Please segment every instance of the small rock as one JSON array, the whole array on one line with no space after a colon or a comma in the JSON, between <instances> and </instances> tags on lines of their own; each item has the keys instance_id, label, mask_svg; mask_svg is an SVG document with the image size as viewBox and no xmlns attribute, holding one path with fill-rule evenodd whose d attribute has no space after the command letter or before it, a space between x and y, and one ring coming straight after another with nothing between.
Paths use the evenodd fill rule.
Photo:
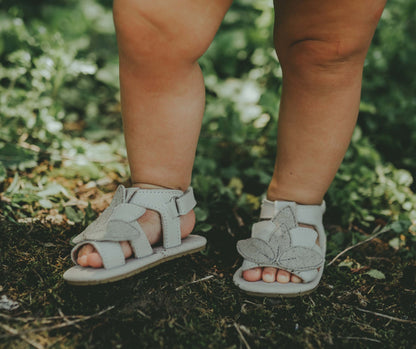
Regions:
<instances>
[{"instance_id":1,"label":"small rock","mask_svg":"<svg viewBox=\"0 0 416 349\"><path fill-rule=\"evenodd\" d=\"M20 306L19 305L18 303L14 301L9 299L6 295L2 295L0 299L0 310L4 310L11 311L16 309Z\"/></svg>"}]
</instances>

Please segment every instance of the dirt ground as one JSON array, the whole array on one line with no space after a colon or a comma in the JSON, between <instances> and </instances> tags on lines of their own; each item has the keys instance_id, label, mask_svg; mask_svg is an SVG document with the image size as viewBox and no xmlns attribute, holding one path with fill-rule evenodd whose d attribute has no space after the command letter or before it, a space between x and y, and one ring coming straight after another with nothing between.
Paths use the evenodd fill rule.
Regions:
<instances>
[{"instance_id":1,"label":"dirt ground","mask_svg":"<svg viewBox=\"0 0 416 349\"><path fill-rule=\"evenodd\" d=\"M346 252L334 263L326 267L320 287L310 295L298 298L256 298L240 292L232 283L232 274L241 261L235 249L236 240L249 235L248 227L230 227L224 218L214 223L214 229L205 235L210 243L204 252L169 262L125 280L106 285L90 287L77 287L66 285L61 276L71 264L69 239L83 228L80 224L73 225L36 222L20 224L0 220L1 246L1 276L0 347L5 348L267 348L323 348L327 347L370 348L375 347L416 348L416 263L403 252L389 246L389 232ZM336 235L336 227L326 227L329 234L329 253L327 263L340 251L331 251L331 238ZM383 275L369 273L370 269L382 271Z\"/></svg>"}]
</instances>

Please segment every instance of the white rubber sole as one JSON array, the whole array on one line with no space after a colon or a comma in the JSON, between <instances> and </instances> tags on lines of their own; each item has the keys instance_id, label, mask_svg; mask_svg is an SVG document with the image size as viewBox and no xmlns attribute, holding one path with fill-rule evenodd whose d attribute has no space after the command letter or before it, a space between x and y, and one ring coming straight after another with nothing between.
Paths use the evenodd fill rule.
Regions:
<instances>
[{"instance_id":1,"label":"white rubber sole","mask_svg":"<svg viewBox=\"0 0 416 349\"><path fill-rule=\"evenodd\" d=\"M247 294L260 297L296 297L309 294L318 288L321 279L323 274L324 266L323 264L318 271L318 273L315 279L306 283L295 283L289 282L284 284L276 282L268 283L262 281L250 282L245 280L242 275L243 273L243 268L241 267L234 273L233 280L234 284ZM326 236L324 231L320 237L320 244L322 251L322 255L326 256Z\"/></svg>"},{"instance_id":2,"label":"white rubber sole","mask_svg":"<svg viewBox=\"0 0 416 349\"><path fill-rule=\"evenodd\" d=\"M190 254L195 253L204 249L206 245L207 241L204 237L192 234L183 239L181 245L173 248L165 249L162 246L154 247L152 255L142 258L130 258L126 260L126 264L115 268L110 269L75 266L71 268L64 273L63 277L69 284L79 286L85 286L109 283L121 280L135 275L165 262Z\"/></svg>"},{"instance_id":3,"label":"white rubber sole","mask_svg":"<svg viewBox=\"0 0 416 349\"><path fill-rule=\"evenodd\" d=\"M313 281L306 283L294 283L290 282L285 284L276 282L268 283L261 281L250 282L245 280L242 276L243 271L240 267L236 272L233 277L234 284L247 294L260 297L296 297L306 295L314 291L319 285L323 272L324 267L322 266L319 271L317 277Z\"/></svg>"}]
</instances>

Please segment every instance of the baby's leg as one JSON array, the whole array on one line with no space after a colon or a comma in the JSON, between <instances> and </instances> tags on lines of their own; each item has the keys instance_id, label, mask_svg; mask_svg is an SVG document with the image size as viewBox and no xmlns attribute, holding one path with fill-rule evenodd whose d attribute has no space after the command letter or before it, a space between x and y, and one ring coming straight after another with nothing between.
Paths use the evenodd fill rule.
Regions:
<instances>
[{"instance_id":1,"label":"baby's leg","mask_svg":"<svg viewBox=\"0 0 416 349\"><path fill-rule=\"evenodd\" d=\"M203 78L197 60L208 48L226 12L231 4L231 0L176 0L172 1L152 0L116 0L114 4L114 14L119 48L122 109L126 142L133 183L146 183L185 190L189 186L194 158L205 102Z\"/></svg>"},{"instance_id":2,"label":"baby's leg","mask_svg":"<svg viewBox=\"0 0 416 349\"><path fill-rule=\"evenodd\" d=\"M127 150L133 184L145 188L156 186L186 190L190 183L192 169L205 103L205 91L203 79L197 60L208 48L232 0L175 0L171 1L155 0L114 0L114 15L119 51L122 112ZM159 241L161 237L160 219L157 213L150 210L139 220L151 243ZM78 262L84 266L101 266L101 259L89 244L78 253ZM182 238L192 231L194 224L194 214L192 210L189 214L181 218ZM128 244L123 243L126 258L132 253Z\"/></svg>"},{"instance_id":3,"label":"baby's leg","mask_svg":"<svg viewBox=\"0 0 416 349\"><path fill-rule=\"evenodd\" d=\"M277 158L273 176L267 192L268 199L294 201L301 204L320 204L342 160L351 138L358 114L363 66L366 54L386 0L320 0L276 0L275 5L276 10L275 45L283 73L283 86L279 117ZM284 271L271 268L256 268L245 272L244 277L251 282L257 280L287 282L292 278L292 282L301 282L297 278Z\"/></svg>"}]
</instances>

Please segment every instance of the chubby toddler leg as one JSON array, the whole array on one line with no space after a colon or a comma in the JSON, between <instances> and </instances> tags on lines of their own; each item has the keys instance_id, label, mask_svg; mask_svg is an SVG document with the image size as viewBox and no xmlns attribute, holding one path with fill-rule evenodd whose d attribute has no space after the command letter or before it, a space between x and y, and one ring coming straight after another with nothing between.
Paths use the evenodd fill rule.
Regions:
<instances>
[{"instance_id":1,"label":"chubby toddler leg","mask_svg":"<svg viewBox=\"0 0 416 349\"><path fill-rule=\"evenodd\" d=\"M175 0L171 1L153 0L114 0L114 19L119 50L122 112L125 136L132 181L134 185L149 189L159 187L186 190L189 185L205 102L205 91L203 79L197 60L208 48L226 12L231 4L231 0ZM160 216L149 209L139 221L151 244L159 242L161 238ZM86 245L78 252L78 263L83 266L102 267L102 261L100 256L91 245ZM181 234L183 238L190 234L195 224L194 211L190 212L181 218ZM122 242L123 255L127 258L133 253L128 243Z\"/></svg>"},{"instance_id":2,"label":"chubby toddler leg","mask_svg":"<svg viewBox=\"0 0 416 349\"><path fill-rule=\"evenodd\" d=\"M273 176L267 192L268 200L286 200L308 205L320 204L346 152L357 118L360 99L362 73L365 57L379 19L385 4L385 0L342 0L338 1L326 0L321 1L307 0L276 0L275 46L283 73L283 86L279 117L277 157ZM263 280L269 282L277 281L282 282L300 282L301 280L284 271L271 268L257 269L245 271L244 278L249 281Z\"/></svg>"}]
</instances>

